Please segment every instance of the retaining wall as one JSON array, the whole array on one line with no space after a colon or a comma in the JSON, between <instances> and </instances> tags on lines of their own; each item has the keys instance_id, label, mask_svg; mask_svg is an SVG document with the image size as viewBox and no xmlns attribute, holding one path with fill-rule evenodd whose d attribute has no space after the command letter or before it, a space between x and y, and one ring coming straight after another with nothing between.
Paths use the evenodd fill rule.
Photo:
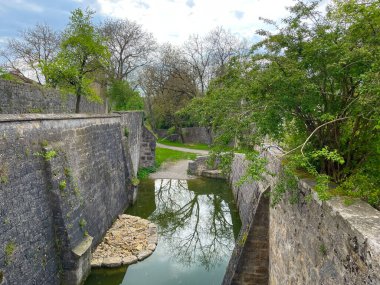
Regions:
<instances>
[{"instance_id":1,"label":"retaining wall","mask_svg":"<svg viewBox=\"0 0 380 285\"><path fill-rule=\"evenodd\" d=\"M345 206L342 198L334 198L328 201L321 202L312 189L313 181L302 180L298 185L301 197L297 204L290 204L289 199L286 195L282 201L274 207L269 207L270 202L263 193L272 190L276 183L275 176L266 176L263 180L246 183L239 187L235 184L243 175L248 164L243 155L236 155L232 167L232 171L230 179L243 225L239 237L224 278L223 284L346 284L350 285L363 284L380 284L380 212L359 200L349 206ZM272 173L279 173L281 168L277 149L269 149L262 154L268 158L268 167Z\"/></svg>"},{"instance_id":2,"label":"retaining wall","mask_svg":"<svg viewBox=\"0 0 380 285\"><path fill-rule=\"evenodd\" d=\"M207 144L211 144L213 139L213 137L211 133L204 127L188 127L186 128L181 128L181 134L177 134L177 133L169 135L168 134L168 130L166 129L160 129L156 130L156 132L159 138L165 138L171 141L180 141L184 143Z\"/></svg>"},{"instance_id":3,"label":"retaining wall","mask_svg":"<svg viewBox=\"0 0 380 285\"><path fill-rule=\"evenodd\" d=\"M91 247L97 244L115 219L131 202L134 195L134 189L130 183L132 165L128 164L129 154L139 150L130 150L124 134L123 120L135 114L119 115L96 115L88 116L82 115L0 115L0 285L23 284L79 284L88 272ZM141 137L142 121L135 120L135 125L130 125L129 134L133 137Z\"/></svg>"},{"instance_id":4,"label":"retaining wall","mask_svg":"<svg viewBox=\"0 0 380 285\"><path fill-rule=\"evenodd\" d=\"M183 140L184 143L195 143L208 144L208 145L212 143L212 136L210 132L204 127L190 127L186 128L181 128L181 133Z\"/></svg>"},{"instance_id":5,"label":"retaining wall","mask_svg":"<svg viewBox=\"0 0 380 285\"><path fill-rule=\"evenodd\" d=\"M47 88L42 86L25 83L12 82L12 81L0 79L0 114L11 114L34 113L75 113L76 96L69 94L63 94L57 90ZM106 107L102 104L88 101L84 96L81 100L81 113L105 113Z\"/></svg>"}]
</instances>

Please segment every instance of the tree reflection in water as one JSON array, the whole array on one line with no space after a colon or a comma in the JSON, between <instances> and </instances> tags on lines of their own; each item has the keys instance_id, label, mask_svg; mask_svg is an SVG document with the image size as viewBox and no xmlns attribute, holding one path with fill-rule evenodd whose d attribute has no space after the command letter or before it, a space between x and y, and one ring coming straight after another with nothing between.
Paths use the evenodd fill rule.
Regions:
<instances>
[{"instance_id":1,"label":"tree reflection in water","mask_svg":"<svg viewBox=\"0 0 380 285\"><path fill-rule=\"evenodd\" d=\"M223 195L228 191L219 188L226 187L224 183L207 183L207 180L180 180L160 179L155 181L155 199L156 209L150 217L159 227L159 233L165 244L167 252L178 262L186 266L189 266L195 263L201 264L206 270L212 269L232 253L234 245L234 233L230 206Z\"/></svg>"}]
</instances>

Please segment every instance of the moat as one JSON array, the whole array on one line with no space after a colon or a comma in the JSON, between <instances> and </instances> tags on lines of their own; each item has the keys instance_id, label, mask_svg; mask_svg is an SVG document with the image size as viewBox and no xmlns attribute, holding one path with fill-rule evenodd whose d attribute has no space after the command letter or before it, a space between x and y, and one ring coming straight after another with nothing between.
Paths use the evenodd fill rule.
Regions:
<instances>
[{"instance_id":1,"label":"moat","mask_svg":"<svg viewBox=\"0 0 380 285\"><path fill-rule=\"evenodd\" d=\"M94 269L84 285L122 285L153 284L159 285L182 284L221 284L229 260L241 225L237 209L234 203L232 193L227 183L223 180L203 179L187 180L161 179L148 179L140 182L138 198L136 204L128 209L125 213L148 219L157 224L159 236L158 246L153 255L143 261L129 266L116 269Z\"/></svg>"}]
</instances>

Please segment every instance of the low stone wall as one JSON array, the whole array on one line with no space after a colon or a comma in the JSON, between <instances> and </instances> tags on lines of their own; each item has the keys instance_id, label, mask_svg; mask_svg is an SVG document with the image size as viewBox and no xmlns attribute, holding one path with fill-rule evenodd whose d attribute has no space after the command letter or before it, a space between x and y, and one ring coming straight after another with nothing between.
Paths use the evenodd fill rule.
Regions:
<instances>
[{"instance_id":1,"label":"low stone wall","mask_svg":"<svg viewBox=\"0 0 380 285\"><path fill-rule=\"evenodd\" d=\"M238 188L235 184L243 175L247 166L247 162L243 155L236 155L234 160L230 179L243 225L239 237L224 278L223 284L380 284L380 212L360 200L349 206L345 206L341 198L334 198L325 202L320 201L312 189L313 181L300 180L299 187L301 198L297 204L290 204L289 197L285 196L282 202L273 208L268 206L270 202L263 193L272 190L276 183L275 177L269 176L262 180L244 184ZM273 173L278 173L280 169L280 163L277 149L269 149L262 154L267 157L269 170ZM312 200L306 198L311 193Z\"/></svg>"},{"instance_id":2,"label":"low stone wall","mask_svg":"<svg viewBox=\"0 0 380 285\"><path fill-rule=\"evenodd\" d=\"M27 115L0 115L0 275L2 279L1 285L22 284L40 284L44 285L65 284L79 284L88 272L91 247L99 243L103 236L114 220L131 202L134 190L129 181L130 174L127 161L131 151L123 138L123 126L120 115ZM135 132L141 132L142 120L129 128L129 134L135 137L142 136Z\"/></svg>"},{"instance_id":3,"label":"low stone wall","mask_svg":"<svg viewBox=\"0 0 380 285\"><path fill-rule=\"evenodd\" d=\"M76 96L69 94L63 94L57 90L48 88L41 86L24 83L13 82L8 80L0 79L0 114L12 114L35 113L75 113ZM81 113L105 113L106 111L104 104L94 103L96 102L90 102L85 98L81 98Z\"/></svg>"}]
</instances>

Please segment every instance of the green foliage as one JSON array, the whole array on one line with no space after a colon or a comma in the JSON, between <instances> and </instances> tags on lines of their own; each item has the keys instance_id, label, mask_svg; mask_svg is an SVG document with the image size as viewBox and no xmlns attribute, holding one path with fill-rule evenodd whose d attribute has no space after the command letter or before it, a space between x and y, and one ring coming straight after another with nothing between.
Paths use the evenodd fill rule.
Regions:
<instances>
[{"instance_id":1,"label":"green foliage","mask_svg":"<svg viewBox=\"0 0 380 285\"><path fill-rule=\"evenodd\" d=\"M83 218L81 220L80 218L79 225L82 230L84 230L87 224L86 220Z\"/></svg>"},{"instance_id":2,"label":"green foliage","mask_svg":"<svg viewBox=\"0 0 380 285\"><path fill-rule=\"evenodd\" d=\"M127 139L129 135L129 131L128 128L125 127L124 130L124 135Z\"/></svg>"},{"instance_id":3,"label":"green foliage","mask_svg":"<svg viewBox=\"0 0 380 285\"><path fill-rule=\"evenodd\" d=\"M139 178L135 177L132 177L131 182L132 185L136 187L137 186L141 183L140 182Z\"/></svg>"},{"instance_id":4,"label":"green foliage","mask_svg":"<svg viewBox=\"0 0 380 285\"><path fill-rule=\"evenodd\" d=\"M263 179L263 174L266 173L266 168L267 161L265 158L261 157L259 152L257 151L251 151L246 154L246 158L249 162L246 172L240 179L237 184L239 186L246 182L258 181Z\"/></svg>"},{"instance_id":5,"label":"green foliage","mask_svg":"<svg viewBox=\"0 0 380 285\"><path fill-rule=\"evenodd\" d=\"M177 127L173 126L171 127L167 130L167 134L170 135L172 135L176 133L176 128Z\"/></svg>"},{"instance_id":6,"label":"green foliage","mask_svg":"<svg viewBox=\"0 0 380 285\"><path fill-rule=\"evenodd\" d=\"M66 189L67 185L66 181L65 180L61 180L59 183L59 187L60 191L64 191Z\"/></svg>"},{"instance_id":7,"label":"green foliage","mask_svg":"<svg viewBox=\"0 0 380 285\"><path fill-rule=\"evenodd\" d=\"M49 150L47 151L40 152L36 152L32 155L36 156L40 156L44 158L46 160L44 161L49 161L57 156L57 152L54 150Z\"/></svg>"},{"instance_id":8,"label":"green foliage","mask_svg":"<svg viewBox=\"0 0 380 285\"><path fill-rule=\"evenodd\" d=\"M64 169L64 174L66 177L67 178L72 178L72 170L70 168L66 167Z\"/></svg>"},{"instance_id":9,"label":"green foliage","mask_svg":"<svg viewBox=\"0 0 380 285\"><path fill-rule=\"evenodd\" d=\"M245 244L248 237L248 233L249 232L245 231L244 232L241 237L242 238L238 241L238 245L240 246L244 246L244 244Z\"/></svg>"},{"instance_id":10,"label":"green foliage","mask_svg":"<svg viewBox=\"0 0 380 285\"><path fill-rule=\"evenodd\" d=\"M137 174L137 178L140 180L148 178L150 174L155 172L157 171L157 167L155 166L151 166L153 167L147 167L141 168L139 169Z\"/></svg>"},{"instance_id":11,"label":"green foliage","mask_svg":"<svg viewBox=\"0 0 380 285\"><path fill-rule=\"evenodd\" d=\"M328 255L327 254L327 249L325 245L326 244L321 244L319 248L320 253L324 256Z\"/></svg>"},{"instance_id":12,"label":"green foliage","mask_svg":"<svg viewBox=\"0 0 380 285\"><path fill-rule=\"evenodd\" d=\"M16 244L12 241L11 241L7 243L4 250L5 256L5 263L10 265L12 256L13 255L16 249Z\"/></svg>"},{"instance_id":13,"label":"green foliage","mask_svg":"<svg viewBox=\"0 0 380 285\"><path fill-rule=\"evenodd\" d=\"M139 92L132 89L127 81L123 81L119 80L120 81L114 81L108 91L108 96L112 105L112 109L116 111L131 110L144 110L144 103L143 99L140 95Z\"/></svg>"},{"instance_id":14,"label":"green foliage","mask_svg":"<svg viewBox=\"0 0 380 285\"><path fill-rule=\"evenodd\" d=\"M12 80L10 81L14 80L14 78L11 74L7 72L2 68L0 66L0 78L3 79L8 80Z\"/></svg>"},{"instance_id":15,"label":"green foliage","mask_svg":"<svg viewBox=\"0 0 380 285\"><path fill-rule=\"evenodd\" d=\"M5 164L0 166L0 184L6 184L9 182L8 175L9 177L8 168Z\"/></svg>"},{"instance_id":16,"label":"green foliage","mask_svg":"<svg viewBox=\"0 0 380 285\"><path fill-rule=\"evenodd\" d=\"M50 151L46 151L43 155L43 156L46 161L50 161L53 158L57 156L57 152L54 150L48 150Z\"/></svg>"},{"instance_id":17,"label":"green foliage","mask_svg":"<svg viewBox=\"0 0 380 285\"><path fill-rule=\"evenodd\" d=\"M107 48L104 43L104 39L100 35L92 23L92 19L94 12L90 10L83 11L80 9L76 9L71 13L70 22L64 32L59 53L53 61L45 64L42 68L47 84L54 87L59 87L68 92L74 93L77 97L76 113L80 111L79 106L81 96L85 96L95 101L101 101L90 87L91 84L94 80L95 72L106 66L109 55Z\"/></svg>"},{"instance_id":18,"label":"green foliage","mask_svg":"<svg viewBox=\"0 0 380 285\"><path fill-rule=\"evenodd\" d=\"M224 75L213 81L205 97L193 100L185 112L193 116L201 124L210 126L217 137L214 144L224 146L235 140L237 147L250 151L266 140L276 141L285 149L290 150L287 154L288 171L283 175L289 180L278 187L280 193L293 186L294 176L303 171L314 177L318 183L315 188L321 199L328 199L331 195L328 187L330 182L341 184L339 191L347 195L361 197L375 206L379 204L379 171L380 157L379 153L380 91L380 12L377 1L368 1L364 4L354 0L333 1L325 16L318 11L318 2L298 2L290 8L291 16L283 20L283 26L275 33L259 31L264 40L252 47L250 55L244 60L231 60Z\"/></svg>"}]
</instances>

